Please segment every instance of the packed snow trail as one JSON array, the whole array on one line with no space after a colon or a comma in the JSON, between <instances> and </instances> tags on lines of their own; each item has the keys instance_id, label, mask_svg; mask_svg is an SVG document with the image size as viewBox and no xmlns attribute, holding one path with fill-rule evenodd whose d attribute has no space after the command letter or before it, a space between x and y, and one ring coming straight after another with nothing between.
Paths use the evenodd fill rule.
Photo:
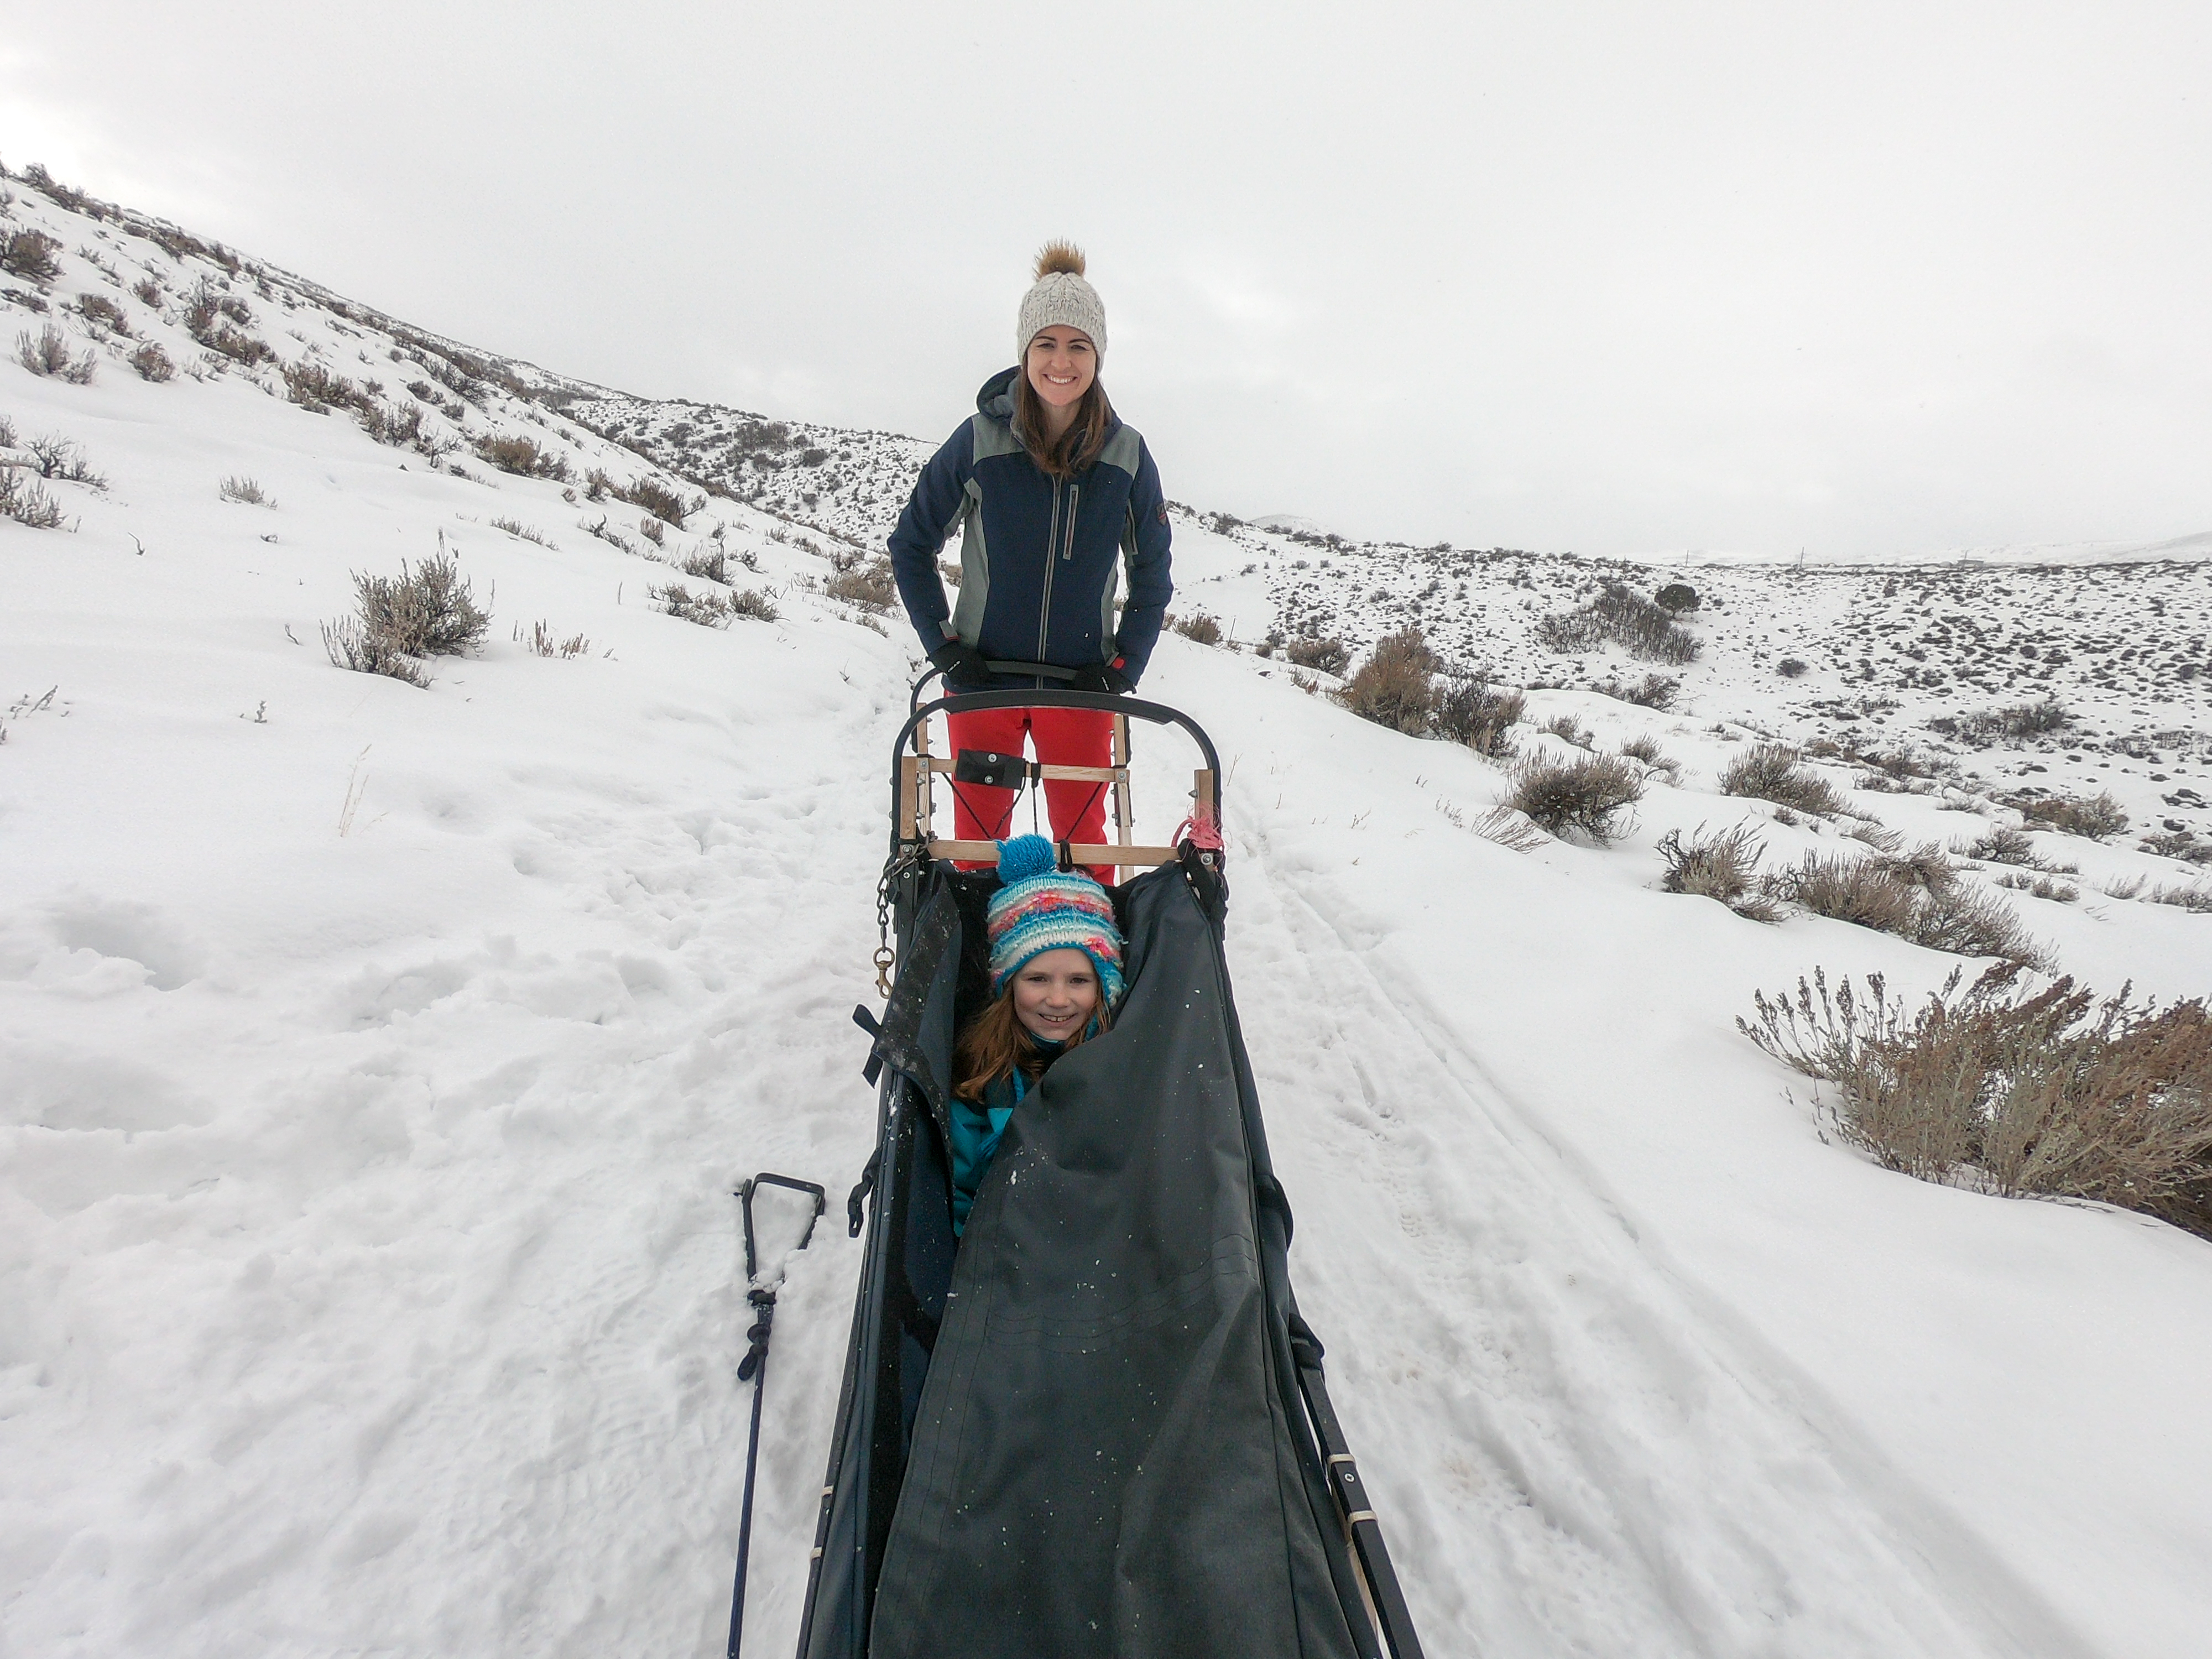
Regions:
<instances>
[{"instance_id":1,"label":"packed snow trail","mask_svg":"<svg viewBox=\"0 0 2212 1659\"><path fill-rule=\"evenodd\" d=\"M1554 1149L1525 1127L1428 1009L1407 1006L1269 860L1261 832L1237 838L1248 963L1239 993L1269 1100L1304 1131L1279 1155L1303 1221L1297 1266L1310 1319L1327 1322L1349 1432L1390 1484L1372 1478L1426 1635L1438 1650L1528 1659L1558 1654L1637 1656L2051 1654L2005 1637L1990 1611L2017 1589L1992 1563L1979 1564L1990 1606L1960 1608L1909 1527L1856 1483L1866 1472L1838 1451L1638 1253L1632 1233Z\"/></svg>"}]
</instances>

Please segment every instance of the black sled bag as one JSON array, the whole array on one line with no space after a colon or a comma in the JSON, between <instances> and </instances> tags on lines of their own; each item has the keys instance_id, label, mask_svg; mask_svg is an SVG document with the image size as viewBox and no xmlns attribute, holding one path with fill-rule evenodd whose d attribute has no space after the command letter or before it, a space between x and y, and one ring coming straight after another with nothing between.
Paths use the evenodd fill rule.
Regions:
<instances>
[{"instance_id":1,"label":"black sled bag","mask_svg":"<svg viewBox=\"0 0 2212 1659\"><path fill-rule=\"evenodd\" d=\"M962 1240L951 1237L944 1116L955 1022L988 997L981 908L996 879L933 865L907 876L899 895L901 971L876 1042L883 1113L864 1265L799 1649L800 1659L1366 1659L1378 1650L1299 1392L1291 1331L1304 1335L1286 1279L1289 1212L1273 1178L1220 948L1224 896L1219 875L1192 863L1156 868L1119 889L1128 988L1112 1029L1058 1060L1010 1121Z\"/></svg>"}]
</instances>

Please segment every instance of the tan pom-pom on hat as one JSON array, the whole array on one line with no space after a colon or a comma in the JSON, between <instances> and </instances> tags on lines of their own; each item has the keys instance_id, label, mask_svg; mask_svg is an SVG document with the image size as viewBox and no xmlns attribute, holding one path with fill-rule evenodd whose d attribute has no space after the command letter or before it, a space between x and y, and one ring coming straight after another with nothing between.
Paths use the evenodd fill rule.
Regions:
<instances>
[{"instance_id":1,"label":"tan pom-pom on hat","mask_svg":"<svg viewBox=\"0 0 2212 1659\"><path fill-rule=\"evenodd\" d=\"M1022 302L1018 322L1017 362L1024 362L1030 343L1042 329L1064 325L1079 330L1090 338L1102 363L1107 343L1105 314L1101 299L1085 276L1085 259L1081 250L1067 241L1055 240L1046 244L1036 259L1036 281Z\"/></svg>"}]
</instances>

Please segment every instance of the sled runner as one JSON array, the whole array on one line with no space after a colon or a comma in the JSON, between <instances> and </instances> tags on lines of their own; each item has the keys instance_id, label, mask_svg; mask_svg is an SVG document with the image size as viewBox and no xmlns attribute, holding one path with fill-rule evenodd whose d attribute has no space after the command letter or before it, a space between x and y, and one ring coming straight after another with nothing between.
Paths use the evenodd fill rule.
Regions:
<instances>
[{"instance_id":1,"label":"sled runner","mask_svg":"<svg viewBox=\"0 0 2212 1659\"><path fill-rule=\"evenodd\" d=\"M1177 710L1131 698L1050 690L993 691L921 703L926 676L894 749L892 837L878 904L897 941L883 1017L855 1012L874 1039L866 1073L879 1088L879 1143L848 1206L851 1231L867 1239L799 1638L799 1659L1419 1659L1420 1652L1376 1520L1328 1399L1319 1344L1299 1316L1286 1272L1291 1212L1273 1174L1222 951L1227 890L1215 821L1219 764L1206 733ZM1071 769L929 753L926 721L938 712L1014 706L1097 708L1118 715L1113 765L1096 781L1117 792L1113 844L1060 847L1060 861L1141 872L1113 890L1128 986L1111 1027L1054 1062L1009 1123L960 1239L952 1231L947 1111L957 1021L989 1000L984 909L998 878L949 861L994 855L994 845L939 841L932 830L934 784L1007 763L1028 782ZM1180 728L1200 750L1190 832L1158 848L1130 841L1127 728L1128 721Z\"/></svg>"}]
</instances>

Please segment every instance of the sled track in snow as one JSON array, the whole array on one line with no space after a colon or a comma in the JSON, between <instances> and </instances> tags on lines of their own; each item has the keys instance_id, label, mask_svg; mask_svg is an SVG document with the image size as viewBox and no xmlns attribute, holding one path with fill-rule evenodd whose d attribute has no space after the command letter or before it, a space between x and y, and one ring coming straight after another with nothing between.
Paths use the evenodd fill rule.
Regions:
<instances>
[{"instance_id":1,"label":"sled track in snow","mask_svg":"<svg viewBox=\"0 0 2212 1659\"><path fill-rule=\"evenodd\" d=\"M1231 866L1232 967L1276 1152L1300 1224L1291 1266L1309 1316L1331 1351L1341 1415L1370 1476L1425 1639L1432 1650L1515 1659L1576 1654L1674 1659L1721 1656L2050 1656L2092 1650L2054 1643L2058 1621L1893 1469L1826 1425L1771 1360L1669 1272L1565 1152L1544 1139L1459 1044L1419 989L1394 985L1330 915L1324 876L1305 880L1271 862L1265 830L1238 839ZM1451 1424L1442 1444L1393 1425Z\"/></svg>"}]
</instances>

